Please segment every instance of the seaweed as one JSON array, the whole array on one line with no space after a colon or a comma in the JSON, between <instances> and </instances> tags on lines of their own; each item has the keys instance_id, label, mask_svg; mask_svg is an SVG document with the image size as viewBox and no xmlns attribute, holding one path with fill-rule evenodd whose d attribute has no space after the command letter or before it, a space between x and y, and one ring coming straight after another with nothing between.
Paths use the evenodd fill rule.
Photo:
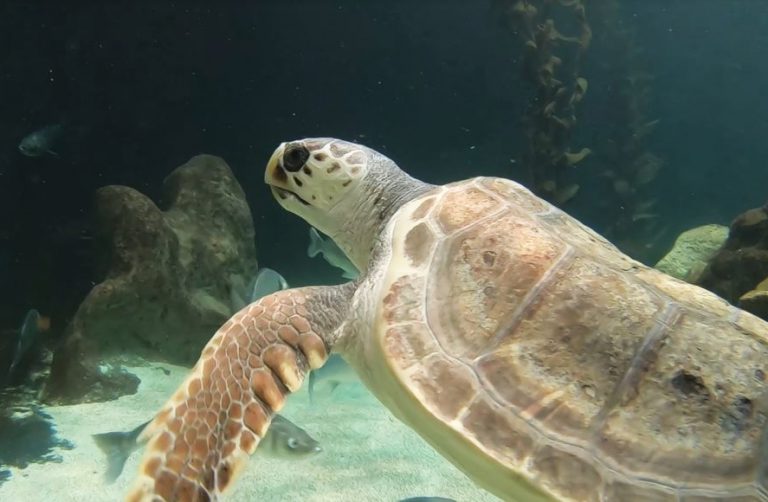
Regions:
<instances>
[{"instance_id":1,"label":"seaweed","mask_svg":"<svg viewBox=\"0 0 768 502\"><path fill-rule=\"evenodd\" d=\"M653 78L642 58L643 51L635 41L635 33L621 18L618 2L614 0L604 0L590 5L591 20L595 28L596 43L600 45L603 72L608 77L601 87L601 126L596 134L597 143L593 164L606 184L600 194L604 212L613 216L604 231L605 235L624 251L641 260L648 261L654 253L654 248L666 231L656 207L658 202L653 193L654 183L665 164L662 158L649 148L650 139L660 119L648 116Z\"/></svg>"},{"instance_id":2,"label":"seaweed","mask_svg":"<svg viewBox=\"0 0 768 502\"><path fill-rule=\"evenodd\" d=\"M523 43L522 66L522 77L533 89L523 119L526 141L526 149L522 157L522 165L527 173L529 187L540 196L558 205L565 204L578 193L580 186L572 181L571 171L593 152L587 147L571 150L570 142L573 129L577 122L576 110L588 90L588 80L579 74L582 60L591 42L592 34L582 0L499 0L496 5L505 20ZM574 34L566 36L566 31Z\"/></svg>"}]
</instances>

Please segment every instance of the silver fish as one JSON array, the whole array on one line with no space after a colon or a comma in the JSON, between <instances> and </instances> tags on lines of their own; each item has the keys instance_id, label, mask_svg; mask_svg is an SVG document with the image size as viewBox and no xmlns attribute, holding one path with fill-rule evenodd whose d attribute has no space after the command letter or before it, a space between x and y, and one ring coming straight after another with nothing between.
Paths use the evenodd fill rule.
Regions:
<instances>
[{"instance_id":1,"label":"silver fish","mask_svg":"<svg viewBox=\"0 0 768 502\"><path fill-rule=\"evenodd\" d=\"M250 302L252 303L263 297L282 290L290 288L284 277L274 270L269 268L263 267L259 271L255 279L250 296Z\"/></svg>"},{"instance_id":2,"label":"silver fish","mask_svg":"<svg viewBox=\"0 0 768 502\"><path fill-rule=\"evenodd\" d=\"M342 270L342 277L352 280L357 279L359 275L359 271L346 255L336 244L331 238L322 236L314 227L310 227L309 234L310 241L307 253L309 257L314 257L321 252L324 259L331 265Z\"/></svg>"},{"instance_id":3,"label":"silver fish","mask_svg":"<svg viewBox=\"0 0 768 502\"><path fill-rule=\"evenodd\" d=\"M281 415L277 414L273 416L271 424L266 435L260 442L256 453L265 455L269 457L290 460L299 460L320 453L322 449L319 443L304 430ZM112 483L119 477L128 458L133 452L141 448L146 444L146 440L139 441L140 434L151 421L151 419L130 431L101 433L92 435L97 445L107 456L107 468L104 477L108 483Z\"/></svg>"},{"instance_id":4,"label":"silver fish","mask_svg":"<svg viewBox=\"0 0 768 502\"><path fill-rule=\"evenodd\" d=\"M10 383L21 362L35 342L41 332L47 330L49 326L49 322L48 318L44 317L35 309L31 309L27 313L19 330L13 358L6 377L6 381Z\"/></svg>"},{"instance_id":5,"label":"silver fish","mask_svg":"<svg viewBox=\"0 0 768 502\"><path fill-rule=\"evenodd\" d=\"M348 383L359 382L359 379L354 371L344 360L339 354L332 354L323 366L310 372L309 377L308 390L310 403L314 403L315 387L319 382L327 382L330 386L330 392L333 392L341 383Z\"/></svg>"},{"instance_id":6,"label":"silver fish","mask_svg":"<svg viewBox=\"0 0 768 502\"><path fill-rule=\"evenodd\" d=\"M19 151L23 154L30 157L39 157L47 154L50 155L59 156L53 149L56 142L62 134L64 126L61 124L54 124L35 131L24 137L18 146Z\"/></svg>"}]
</instances>

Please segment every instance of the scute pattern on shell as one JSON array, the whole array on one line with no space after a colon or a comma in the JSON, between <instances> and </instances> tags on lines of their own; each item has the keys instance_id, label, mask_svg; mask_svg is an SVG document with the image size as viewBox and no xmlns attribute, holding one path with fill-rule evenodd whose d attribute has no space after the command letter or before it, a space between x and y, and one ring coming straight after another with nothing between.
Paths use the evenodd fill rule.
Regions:
<instances>
[{"instance_id":1,"label":"scute pattern on shell","mask_svg":"<svg viewBox=\"0 0 768 502\"><path fill-rule=\"evenodd\" d=\"M405 389L457 440L471 443L493 462L563 500L713 500L724 497L742 497L746 500L768 500L766 488L766 373L768 369L768 325L706 291L659 273L625 256L601 236L510 180L478 178L439 188L402 208L394 222L392 249L378 320L382 350Z\"/></svg>"}]
</instances>

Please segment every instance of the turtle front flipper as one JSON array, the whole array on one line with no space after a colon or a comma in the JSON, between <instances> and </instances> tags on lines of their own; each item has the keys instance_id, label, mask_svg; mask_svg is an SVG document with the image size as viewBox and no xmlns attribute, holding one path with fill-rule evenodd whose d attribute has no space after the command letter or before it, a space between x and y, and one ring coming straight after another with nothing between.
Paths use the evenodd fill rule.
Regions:
<instances>
[{"instance_id":1,"label":"turtle front flipper","mask_svg":"<svg viewBox=\"0 0 768 502\"><path fill-rule=\"evenodd\" d=\"M354 285L348 284L326 287L310 287L281 291L265 297L241 310L219 329L206 346L192 372L143 432L140 440L149 439L137 478L126 500L131 501L201 502L213 500L230 485L266 433L273 414L282 408L287 394L299 389L307 372L324 364L347 312Z\"/></svg>"}]
</instances>

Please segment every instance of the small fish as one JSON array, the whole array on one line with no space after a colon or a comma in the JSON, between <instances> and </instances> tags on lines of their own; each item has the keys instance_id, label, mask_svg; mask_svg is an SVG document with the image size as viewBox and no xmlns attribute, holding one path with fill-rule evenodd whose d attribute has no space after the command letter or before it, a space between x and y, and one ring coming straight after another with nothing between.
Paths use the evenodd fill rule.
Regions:
<instances>
[{"instance_id":1,"label":"small fish","mask_svg":"<svg viewBox=\"0 0 768 502\"><path fill-rule=\"evenodd\" d=\"M37 310L31 308L27 313L19 330L16 346L14 353L13 359L9 368L6 381L10 382L23 359L35 342L41 332L47 331L50 327L50 319L41 315Z\"/></svg>"},{"instance_id":2,"label":"small fish","mask_svg":"<svg viewBox=\"0 0 768 502\"><path fill-rule=\"evenodd\" d=\"M275 292L290 288L284 277L274 270L269 268L263 267L259 271L255 279L250 296L250 303Z\"/></svg>"},{"instance_id":3,"label":"small fish","mask_svg":"<svg viewBox=\"0 0 768 502\"><path fill-rule=\"evenodd\" d=\"M315 257L318 253L322 253L324 259L331 265L343 271L342 277L352 280L357 279L359 275L359 271L346 255L336 244L333 240L327 237L323 237L314 227L310 227L309 233L310 241L307 253L309 257Z\"/></svg>"},{"instance_id":4,"label":"small fish","mask_svg":"<svg viewBox=\"0 0 768 502\"><path fill-rule=\"evenodd\" d=\"M262 439L256 452L272 458L291 460L299 460L316 454L322 451L320 444L305 431L281 415L274 415L266 436ZM103 478L109 483L114 482L120 475L129 456L135 451L143 447L147 440L139 441L140 434L151 421L151 419L130 431L102 433L91 435L97 445L107 456L107 469Z\"/></svg>"},{"instance_id":5,"label":"small fish","mask_svg":"<svg viewBox=\"0 0 768 502\"><path fill-rule=\"evenodd\" d=\"M63 124L54 124L35 131L24 137L18 146L19 151L25 156L34 157L39 157L47 154L57 156L58 155L52 148L61 135L64 128Z\"/></svg>"},{"instance_id":6,"label":"small fish","mask_svg":"<svg viewBox=\"0 0 768 502\"><path fill-rule=\"evenodd\" d=\"M330 392L333 392L341 383L347 383L360 382L356 374L340 355L336 354L332 354L323 366L310 372L309 378L308 389L310 403L314 403L315 386L321 381L327 382L330 386Z\"/></svg>"}]
</instances>

